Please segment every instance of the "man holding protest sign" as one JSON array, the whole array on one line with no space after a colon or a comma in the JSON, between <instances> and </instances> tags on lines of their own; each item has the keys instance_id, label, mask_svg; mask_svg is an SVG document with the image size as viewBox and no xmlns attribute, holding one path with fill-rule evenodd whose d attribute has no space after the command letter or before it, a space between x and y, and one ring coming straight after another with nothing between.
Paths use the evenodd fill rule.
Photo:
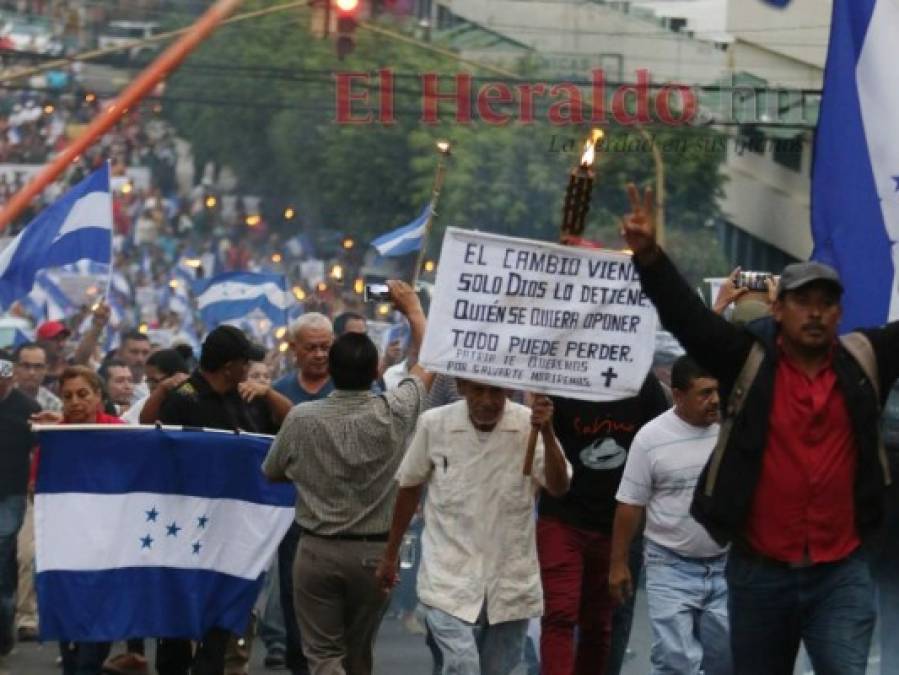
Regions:
<instances>
[{"instance_id":1,"label":"man holding protest sign","mask_svg":"<svg viewBox=\"0 0 899 675\"><path fill-rule=\"evenodd\" d=\"M553 395L555 432L574 470L571 491L565 496L542 494L537 537L546 603L541 648L543 675L605 672L609 656L613 607L607 584L615 496L630 442L640 427L669 407L663 391L655 376L648 375L653 357L656 319L653 307L641 290L630 256L614 251L570 247L447 228L431 311L431 324L447 328L427 333L422 360L430 370ZM619 653L623 655L628 630L623 630ZM579 648L575 660L574 635L579 627Z\"/></svg>"},{"instance_id":2,"label":"man holding protest sign","mask_svg":"<svg viewBox=\"0 0 899 675\"><path fill-rule=\"evenodd\" d=\"M507 400L506 389L468 380L459 380L459 390L465 400L424 413L396 477L400 486L387 548L376 574L386 590L396 584L400 544L419 503L424 485L428 487L424 508L423 557L418 578L418 595L426 610L426 621L442 658L442 673L449 675L508 675L521 662L528 619L541 615L543 605L536 551L533 506L536 491L541 487L559 497L568 489L570 470L552 428L552 403L546 396L537 397L532 410ZM532 426L539 429L543 441L537 446L532 477L521 472L521 455ZM475 631L480 625L482 633L476 641Z\"/></svg>"},{"instance_id":3,"label":"man holding protest sign","mask_svg":"<svg viewBox=\"0 0 899 675\"><path fill-rule=\"evenodd\" d=\"M732 653L736 674L770 673L776 675L792 673L800 642L804 643L816 672L863 675L865 668L875 620L873 583L864 546L882 527L884 488L892 481L879 430L880 408L899 373L899 322L838 337L843 286L835 270L817 262L789 264L781 275L772 317L736 328L704 306L657 243L653 224L651 191L642 200L635 186L629 186L632 213L622 222L622 232L634 254L642 285L655 304L663 322L698 363L718 378L726 405L719 441L699 480L690 511L720 545L732 541L727 568Z\"/></svg>"}]
</instances>

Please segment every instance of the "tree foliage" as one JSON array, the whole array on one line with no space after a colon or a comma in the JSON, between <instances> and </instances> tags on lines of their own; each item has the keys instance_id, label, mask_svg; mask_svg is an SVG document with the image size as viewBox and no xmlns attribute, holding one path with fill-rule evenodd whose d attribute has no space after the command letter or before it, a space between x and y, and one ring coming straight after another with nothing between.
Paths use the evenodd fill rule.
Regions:
<instances>
[{"instance_id":1,"label":"tree foliage","mask_svg":"<svg viewBox=\"0 0 899 675\"><path fill-rule=\"evenodd\" d=\"M168 83L166 111L182 135L192 143L198 164L210 161L234 168L244 192L262 196L273 221L285 203L296 204L302 226L311 232L344 232L364 241L412 219L430 198L437 157L433 143L443 137L454 142L430 250L436 250L443 227L449 225L556 241L568 172L579 156L587 127L551 126L540 109L533 124L491 125L478 120L466 125L454 121L450 104L442 105L440 124L421 123L421 72L441 73L441 90L452 88L452 76L470 69L450 59L360 28L355 52L342 63L335 58L333 43L310 36L308 9L222 27ZM705 255L685 252L690 279L723 272L723 256L708 255L710 229L703 227L719 216L717 201L722 185L720 139L708 129L664 129L655 125L648 130L663 153L666 174L667 216L670 230L681 234L670 239L686 250L698 245ZM609 146L600 155L587 235L617 248L617 218L628 209L624 187L630 180L648 187L655 181L655 164L644 137L637 130L608 127ZM395 73L395 124L340 125L335 123L335 72L374 72L387 67ZM380 96L375 76L369 93L375 106ZM245 3L246 10L269 4L259 1ZM528 78L552 78L546 74L528 72ZM486 79L490 73L472 73Z\"/></svg>"}]
</instances>

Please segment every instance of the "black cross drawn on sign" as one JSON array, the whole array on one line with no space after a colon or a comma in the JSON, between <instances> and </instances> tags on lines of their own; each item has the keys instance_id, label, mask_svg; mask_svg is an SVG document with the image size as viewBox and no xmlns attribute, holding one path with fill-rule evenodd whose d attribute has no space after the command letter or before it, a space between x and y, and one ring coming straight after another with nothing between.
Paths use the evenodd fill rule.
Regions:
<instances>
[{"instance_id":1,"label":"black cross drawn on sign","mask_svg":"<svg viewBox=\"0 0 899 675\"><path fill-rule=\"evenodd\" d=\"M601 373L601 377L605 378L605 382L604 386L607 388L610 388L612 380L617 378L619 376L610 366L605 372Z\"/></svg>"}]
</instances>

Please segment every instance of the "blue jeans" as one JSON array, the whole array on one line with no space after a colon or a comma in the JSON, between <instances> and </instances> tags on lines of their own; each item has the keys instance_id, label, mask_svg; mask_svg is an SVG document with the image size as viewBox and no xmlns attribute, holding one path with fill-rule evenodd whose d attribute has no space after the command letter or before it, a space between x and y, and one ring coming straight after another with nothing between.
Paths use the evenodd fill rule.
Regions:
<instances>
[{"instance_id":1,"label":"blue jeans","mask_svg":"<svg viewBox=\"0 0 899 675\"><path fill-rule=\"evenodd\" d=\"M491 625L486 623L486 611L482 611L476 624L468 623L436 608L424 606L425 619L432 638L442 657L442 675L510 675L523 659L528 620L512 621Z\"/></svg>"},{"instance_id":2,"label":"blue jeans","mask_svg":"<svg viewBox=\"0 0 899 675\"><path fill-rule=\"evenodd\" d=\"M653 636L651 659L654 675L729 675L732 671L727 611L727 592L725 576L725 555L709 559L687 558L647 540L645 546L646 587L650 624Z\"/></svg>"},{"instance_id":3,"label":"blue jeans","mask_svg":"<svg viewBox=\"0 0 899 675\"><path fill-rule=\"evenodd\" d=\"M26 495L8 495L0 497L0 656L12 650L14 639L15 596L18 578L18 569L16 545L18 534L23 522L26 508Z\"/></svg>"},{"instance_id":4,"label":"blue jeans","mask_svg":"<svg viewBox=\"0 0 899 675\"><path fill-rule=\"evenodd\" d=\"M800 641L804 643L816 675L864 675L875 621L874 590L868 559L860 549L841 561L795 569L760 560L734 549L730 554L727 569L732 650L736 675L792 675Z\"/></svg>"}]
</instances>

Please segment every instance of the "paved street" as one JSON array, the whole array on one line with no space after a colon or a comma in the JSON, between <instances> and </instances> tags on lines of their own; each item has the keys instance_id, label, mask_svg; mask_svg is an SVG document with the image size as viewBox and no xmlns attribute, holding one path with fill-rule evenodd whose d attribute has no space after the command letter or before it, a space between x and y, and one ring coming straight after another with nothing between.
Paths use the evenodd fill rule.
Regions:
<instances>
[{"instance_id":1,"label":"paved street","mask_svg":"<svg viewBox=\"0 0 899 675\"><path fill-rule=\"evenodd\" d=\"M430 675L431 660L422 635L409 635L398 621L389 619L383 623L376 649L376 675ZM38 645L31 643L21 645L4 661L0 660L0 675L56 675L61 672L54 662L58 653L56 645ZM638 595L637 610L631 644L632 655L626 663L622 675L646 675L650 672L649 655L650 643L644 594ZM260 645L254 651L252 664L250 672L254 675L287 671L268 671L262 665L264 651ZM879 675L879 660L875 644L869 664L868 675ZM812 671L804 667L801 659L795 671L796 675L811 675Z\"/></svg>"},{"instance_id":2,"label":"paved street","mask_svg":"<svg viewBox=\"0 0 899 675\"><path fill-rule=\"evenodd\" d=\"M386 620L383 625L377 647L376 662L378 675L395 675L402 673L412 675L425 675L430 673L430 656L421 636L409 635L396 620ZM0 660L0 675L57 675L62 671L55 663L59 648L54 644L38 645L34 643L19 644L14 652L4 660ZM254 649L251 673L256 674L283 672L266 670L262 664L264 653L261 643L257 643L258 647ZM152 649L153 645L149 640L147 646Z\"/></svg>"}]
</instances>

